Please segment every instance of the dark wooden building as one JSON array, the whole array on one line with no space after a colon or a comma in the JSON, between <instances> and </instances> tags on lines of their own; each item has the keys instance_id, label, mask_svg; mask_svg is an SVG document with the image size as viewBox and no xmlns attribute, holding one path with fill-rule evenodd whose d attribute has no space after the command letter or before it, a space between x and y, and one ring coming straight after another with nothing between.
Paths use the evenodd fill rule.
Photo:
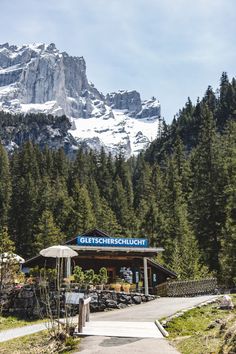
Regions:
<instances>
[{"instance_id":1,"label":"dark wooden building","mask_svg":"<svg viewBox=\"0 0 236 354\"><path fill-rule=\"evenodd\" d=\"M155 287L156 286L164 282L169 278L176 278L176 274L156 262L154 258L158 253L164 250L161 248L141 247L131 246L133 247L115 246L111 245L104 247L104 245L84 245L78 244L78 238L76 237L64 243L78 253L77 257L72 258L71 263L71 267L69 264L69 269L73 268L75 265L79 265L83 270L92 269L97 273L102 266L107 268L110 283L115 282L117 278L123 278L124 270L128 270L129 274L129 281L138 284L142 283L146 293L152 293ZM109 241L110 236L98 229L92 229L79 236L88 237L91 242L98 238L106 238L102 241ZM45 258L39 255L26 261L24 265L25 270L37 266L45 267ZM51 258L46 258L46 267L55 267L55 259ZM68 275L68 264L67 267L67 277Z\"/></svg>"}]
</instances>

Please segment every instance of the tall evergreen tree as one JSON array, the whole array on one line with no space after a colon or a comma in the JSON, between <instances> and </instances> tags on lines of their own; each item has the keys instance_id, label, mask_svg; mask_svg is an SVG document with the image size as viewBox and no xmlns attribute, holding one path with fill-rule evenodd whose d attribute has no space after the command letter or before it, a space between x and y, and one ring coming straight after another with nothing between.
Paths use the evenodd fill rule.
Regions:
<instances>
[{"instance_id":1,"label":"tall evergreen tree","mask_svg":"<svg viewBox=\"0 0 236 354\"><path fill-rule=\"evenodd\" d=\"M200 246L203 252L205 262L209 265L210 269L219 271L219 259L221 228L220 226L224 219L224 211L222 205L223 201L221 196L223 182L220 167L220 148L217 144L217 139L216 130L212 115L207 106L204 106L201 130L199 144L192 155L192 172L193 170L191 205L191 214L195 232Z\"/></svg>"},{"instance_id":2,"label":"tall evergreen tree","mask_svg":"<svg viewBox=\"0 0 236 354\"><path fill-rule=\"evenodd\" d=\"M34 250L35 254L39 253L40 250L54 245L62 244L64 240L64 236L61 231L57 226L54 221L53 214L48 210L44 210L41 217L38 223L35 227L34 243Z\"/></svg>"},{"instance_id":3,"label":"tall evergreen tree","mask_svg":"<svg viewBox=\"0 0 236 354\"><path fill-rule=\"evenodd\" d=\"M11 190L11 178L10 174L8 157L6 152L2 145L0 143L0 229L1 229L8 224L8 217L10 204Z\"/></svg>"},{"instance_id":4,"label":"tall evergreen tree","mask_svg":"<svg viewBox=\"0 0 236 354\"><path fill-rule=\"evenodd\" d=\"M222 225L222 244L220 256L221 268L221 281L225 283L229 286L236 286L236 259L235 255L236 245L236 122L231 122L228 126L225 133L222 138L222 144L220 145L224 147L224 153L223 166L225 174L226 180L225 186L223 191L225 198L225 204L226 220L224 225Z\"/></svg>"},{"instance_id":5,"label":"tall evergreen tree","mask_svg":"<svg viewBox=\"0 0 236 354\"><path fill-rule=\"evenodd\" d=\"M69 217L70 222L70 226L68 228L68 232L71 236L75 236L77 233L81 233L92 228L96 226L96 221L88 191L85 185L81 185L77 181L73 190L73 208L71 213Z\"/></svg>"}]
</instances>

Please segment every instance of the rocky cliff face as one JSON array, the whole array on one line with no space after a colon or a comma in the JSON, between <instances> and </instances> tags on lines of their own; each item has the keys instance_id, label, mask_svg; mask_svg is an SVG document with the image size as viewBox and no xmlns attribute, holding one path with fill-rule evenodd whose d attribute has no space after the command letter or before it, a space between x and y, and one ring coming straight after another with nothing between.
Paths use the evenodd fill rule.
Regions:
<instances>
[{"instance_id":1,"label":"rocky cliff face","mask_svg":"<svg viewBox=\"0 0 236 354\"><path fill-rule=\"evenodd\" d=\"M69 155L73 157L74 153L77 148L77 143L76 141L68 131L71 127L69 120L66 116L56 117L49 115L49 116L37 114L28 114L25 116L20 115L10 116L4 112L0 112L0 141L6 148L10 152L28 141L32 141L41 148L48 147L51 149L57 149L62 148Z\"/></svg>"},{"instance_id":2,"label":"rocky cliff face","mask_svg":"<svg viewBox=\"0 0 236 354\"><path fill-rule=\"evenodd\" d=\"M134 116L142 109L142 105L140 95L137 91L133 90L134 91L120 91L116 93L115 92L113 93L107 94L106 99L107 104L113 108L113 109L126 110L127 110L131 113L129 114Z\"/></svg>"},{"instance_id":3,"label":"rocky cliff face","mask_svg":"<svg viewBox=\"0 0 236 354\"><path fill-rule=\"evenodd\" d=\"M141 101L140 94L136 91L121 91L104 95L97 90L93 84L88 81L86 73L86 64L83 57L73 57L64 52L60 52L53 43L48 45L42 44L25 45L20 47L6 43L0 46L0 109L12 113L43 113L58 116L65 115L70 119L71 129L67 132L77 141L77 145L82 144L97 149L103 147L114 154L121 150L125 151L127 156L138 152L147 146L157 133L160 114L160 103L154 98L147 101Z\"/></svg>"}]
</instances>

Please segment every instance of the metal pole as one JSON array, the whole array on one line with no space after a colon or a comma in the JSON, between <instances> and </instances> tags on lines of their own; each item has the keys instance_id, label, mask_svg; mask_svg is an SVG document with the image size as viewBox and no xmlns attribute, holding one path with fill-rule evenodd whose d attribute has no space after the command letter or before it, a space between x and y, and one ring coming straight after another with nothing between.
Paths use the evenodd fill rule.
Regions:
<instances>
[{"instance_id":1,"label":"metal pole","mask_svg":"<svg viewBox=\"0 0 236 354\"><path fill-rule=\"evenodd\" d=\"M66 260L66 278L69 278L71 275L71 259L69 256Z\"/></svg>"},{"instance_id":2,"label":"metal pole","mask_svg":"<svg viewBox=\"0 0 236 354\"><path fill-rule=\"evenodd\" d=\"M149 294L148 279L147 263L147 258L145 257L143 258L144 272L144 283L145 295L148 295Z\"/></svg>"}]
</instances>

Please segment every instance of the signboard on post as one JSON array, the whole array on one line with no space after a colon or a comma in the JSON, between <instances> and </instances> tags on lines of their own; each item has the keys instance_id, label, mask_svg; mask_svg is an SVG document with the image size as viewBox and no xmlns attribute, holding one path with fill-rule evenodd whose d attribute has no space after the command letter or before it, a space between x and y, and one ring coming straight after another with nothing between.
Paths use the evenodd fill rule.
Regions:
<instances>
[{"instance_id":1,"label":"signboard on post","mask_svg":"<svg viewBox=\"0 0 236 354\"><path fill-rule=\"evenodd\" d=\"M110 237L112 238L104 237L83 236L78 236L77 239L77 245L84 246L89 246L110 247L120 247L147 248L149 245L148 239L140 238L118 238Z\"/></svg>"},{"instance_id":2,"label":"signboard on post","mask_svg":"<svg viewBox=\"0 0 236 354\"><path fill-rule=\"evenodd\" d=\"M65 295L65 300L66 304L75 304L73 305L79 304L79 300L82 298L84 298L84 293L68 292L66 292Z\"/></svg>"}]
</instances>

